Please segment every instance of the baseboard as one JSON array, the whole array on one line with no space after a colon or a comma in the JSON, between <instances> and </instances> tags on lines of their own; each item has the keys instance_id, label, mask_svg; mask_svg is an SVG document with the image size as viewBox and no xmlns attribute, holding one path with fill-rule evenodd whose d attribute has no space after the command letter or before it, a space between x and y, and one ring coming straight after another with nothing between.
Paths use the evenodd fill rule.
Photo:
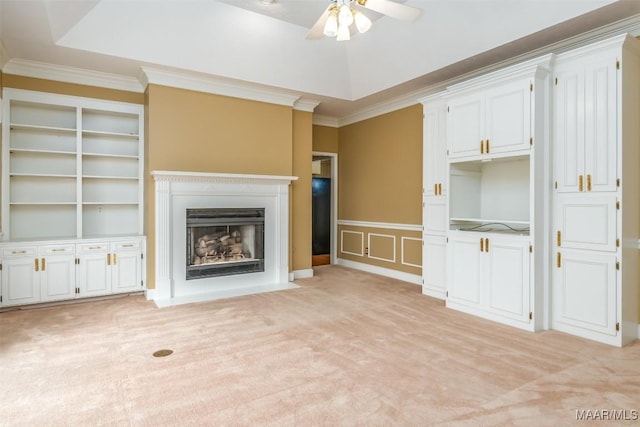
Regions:
<instances>
[{"instance_id":1,"label":"baseboard","mask_svg":"<svg viewBox=\"0 0 640 427\"><path fill-rule=\"evenodd\" d=\"M396 279L415 284L422 285L422 276L390 269L353 261L337 258L337 264L346 267L355 269Z\"/></svg>"},{"instance_id":2,"label":"baseboard","mask_svg":"<svg viewBox=\"0 0 640 427\"><path fill-rule=\"evenodd\" d=\"M146 289L145 292L145 296L147 300L154 300L155 298L155 293L156 295L155 289Z\"/></svg>"},{"instance_id":3,"label":"baseboard","mask_svg":"<svg viewBox=\"0 0 640 427\"><path fill-rule=\"evenodd\" d=\"M314 273L313 274L313 269L305 269L303 270L293 270L295 271L289 273L289 281L292 281L296 279L300 279L309 278L313 277Z\"/></svg>"}]
</instances>

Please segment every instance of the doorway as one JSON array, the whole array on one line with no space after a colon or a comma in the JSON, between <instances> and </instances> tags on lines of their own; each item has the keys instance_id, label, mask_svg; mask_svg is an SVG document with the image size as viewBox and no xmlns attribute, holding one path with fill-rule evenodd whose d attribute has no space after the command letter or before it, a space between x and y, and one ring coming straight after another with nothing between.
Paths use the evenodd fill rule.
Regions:
<instances>
[{"instance_id":1,"label":"doorway","mask_svg":"<svg viewBox=\"0 0 640 427\"><path fill-rule=\"evenodd\" d=\"M336 154L314 153L312 167L312 266L318 266L330 264L333 262L335 235L334 227L335 221L335 204L336 184L335 180L336 166Z\"/></svg>"}]
</instances>

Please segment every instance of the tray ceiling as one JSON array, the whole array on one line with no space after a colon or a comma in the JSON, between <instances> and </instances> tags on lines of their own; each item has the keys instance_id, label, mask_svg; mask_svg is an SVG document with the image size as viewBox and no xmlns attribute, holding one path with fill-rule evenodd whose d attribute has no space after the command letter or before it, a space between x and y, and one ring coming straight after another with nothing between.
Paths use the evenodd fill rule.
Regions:
<instances>
[{"instance_id":1,"label":"tray ceiling","mask_svg":"<svg viewBox=\"0 0 640 427\"><path fill-rule=\"evenodd\" d=\"M256 0L90 0L78 1L50 0L0 0L0 36L5 47L5 61L14 58L133 77L137 76L141 66L151 66L170 71L178 71L270 88L320 101L315 112L334 117L342 117L409 92L506 59L584 32L640 13L640 2L603 0L406 0L406 4L423 9L420 18L411 24L365 11L374 20L373 29L346 42L337 42L333 39L305 40L306 33L329 4L328 0L276 0L272 5Z\"/></svg>"}]
</instances>

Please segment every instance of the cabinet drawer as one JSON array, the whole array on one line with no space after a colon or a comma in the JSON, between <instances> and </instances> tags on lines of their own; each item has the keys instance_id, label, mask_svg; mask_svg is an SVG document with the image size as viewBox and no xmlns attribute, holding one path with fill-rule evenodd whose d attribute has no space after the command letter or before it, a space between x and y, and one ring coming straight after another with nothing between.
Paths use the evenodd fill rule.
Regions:
<instances>
[{"instance_id":1,"label":"cabinet drawer","mask_svg":"<svg viewBox=\"0 0 640 427\"><path fill-rule=\"evenodd\" d=\"M14 257L30 256L37 257L37 247L15 246L17 247L9 247L3 248L1 253L3 258Z\"/></svg>"},{"instance_id":2,"label":"cabinet drawer","mask_svg":"<svg viewBox=\"0 0 640 427\"><path fill-rule=\"evenodd\" d=\"M140 250L141 246L141 242L139 241L128 241L126 242L117 242L113 244L116 251L136 250Z\"/></svg>"},{"instance_id":3,"label":"cabinet drawer","mask_svg":"<svg viewBox=\"0 0 640 427\"><path fill-rule=\"evenodd\" d=\"M78 245L79 254L83 254L108 252L109 248L109 243L93 243L91 244L84 244Z\"/></svg>"},{"instance_id":4,"label":"cabinet drawer","mask_svg":"<svg viewBox=\"0 0 640 427\"><path fill-rule=\"evenodd\" d=\"M71 244L69 245L59 245L41 246L39 250L40 255L59 255L64 254L66 255L71 254L75 254L75 245Z\"/></svg>"}]
</instances>

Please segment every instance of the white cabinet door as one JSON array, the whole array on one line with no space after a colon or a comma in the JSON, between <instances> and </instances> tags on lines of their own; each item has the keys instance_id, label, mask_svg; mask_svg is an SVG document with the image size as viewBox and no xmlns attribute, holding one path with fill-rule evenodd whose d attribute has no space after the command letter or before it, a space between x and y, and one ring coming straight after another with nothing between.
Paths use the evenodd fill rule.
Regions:
<instances>
[{"instance_id":1,"label":"white cabinet door","mask_svg":"<svg viewBox=\"0 0 640 427\"><path fill-rule=\"evenodd\" d=\"M475 234L470 236L458 235L449 237L447 256L448 265L447 286L449 300L467 305L476 306L480 304L480 298L481 284L483 273L480 245L480 238Z\"/></svg>"},{"instance_id":2,"label":"white cabinet door","mask_svg":"<svg viewBox=\"0 0 640 427\"><path fill-rule=\"evenodd\" d=\"M140 242L122 242L122 243L112 243L112 255L111 259L112 269L112 293L137 291L142 290L142 266Z\"/></svg>"},{"instance_id":3,"label":"white cabinet door","mask_svg":"<svg viewBox=\"0 0 640 427\"><path fill-rule=\"evenodd\" d=\"M615 195L599 195L563 194L556 198L556 235L555 244L562 248L585 249L614 252L617 250L616 227L617 212Z\"/></svg>"},{"instance_id":4,"label":"white cabinet door","mask_svg":"<svg viewBox=\"0 0 640 427\"><path fill-rule=\"evenodd\" d=\"M424 235L423 238L424 245L423 250L423 276L424 280L422 288L422 293L437 298L444 299L446 290L446 273L447 267L446 258L447 250L446 237L442 236L436 236Z\"/></svg>"},{"instance_id":5,"label":"white cabinet door","mask_svg":"<svg viewBox=\"0 0 640 427\"><path fill-rule=\"evenodd\" d=\"M554 118L555 176L557 192L586 192L615 191L617 186L617 94L617 72L615 68L616 59L612 54L581 59L558 66L555 79Z\"/></svg>"},{"instance_id":6,"label":"white cabinet door","mask_svg":"<svg viewBox=\"0 0 640 427\"><path fill-rule=\"evenodd\" d=\"M93 244L87 244L79 245L78 251L79 253L79 270L78 278L79 296L84 297L103 295L111 293L112 269L107 263L107 258L109 255L109 243L95 243Z\"/></svg>"},{"instance_id":7,"label":"white cabinet door","mask_svg":"<svg viewBox=\"0 0 640 427\"><path fill-rule=\"evenodd\" d=\"M585 188L588 191L616 191L617 165L617 76L615 55L603 55L586 64L585 81Z\"/></svg>"},{"instance_id":8,"label":"white cabinet door","mask_svg":"<svg viewBox=\"0 0 640 427\"><path fill-rule=\"evenodd\" d=\"M557 192L578 192L579 176L583 174L585 153L584 152L584 77L581 72L573 67L559 69L555 77L554 122L555 174Z\"/></svg>"},{"instance_id":9,"label":"white cabinet door","mask_svg":"<svg viewBox=\"0 0 640 427\"><path fill-rule=\"evenodd\" d=\"M529 242L524 239L511 239L496 237L487 237L485 244L485 255L486 263L485 274L487 310L508 317L518 320L527 321L529 317L530 305L529 301L530 297L530 279L529 274L530 265Z\"/></svg>"},{"instance_id":10,"label":"white cabinet door","mask_svg":"<svg viewBox=\"0 0 640 427\"><path fill-rule=\"evenodd\" d=\"M446 191L445 185L447 172L446 141L446 108L443 102L431 104L425 104L424 111L423 136L423 169L424 173L423 180L424 192L426 196L445 195Z\"/></svg>"},{"instance_id":11,"label":"white cabinet door","mask_svg":"<svg viewBox=\"0 0 640 427\"><path fill-rule=\"evenodd\" d=\"M477 156L481 154L481 143L484 139L484 102L482 94L474 94L469 96L451 99L448 104L447 127L447 137L449 154L449 158L460 158L464 157Z\"/></svg>"},{"instance_id":12,"label":"white cabinet door","mask_svg":"<svg viewBox=\"0 0 640 427\"><path fill-rule=\"evenodd\" d=\"M553 298L553 329L565 330L564 325L576 328L588 334L589 331L601 334L616 335L616 256L612 254L605 254L586 251L562 250L556 262L552 294Z\"/></svg>"},{"instance_id":13,"label":"white cabinet door","mask_svg":"<svg viewBox=\"0 0 640 427\"><path fill-rule=\"evenodd\" d=\"M486 96L485 154L491 154L530 149L531 121L531 82L527 79L498 86L487 91Z\"/></svg>"},{"instance_id":14,"label":"white cabinet door","mask_svg":"<svg viewBox=\"0 0 640 427\"><path fill-rule=\"evenodd\" d=\"M446 197L440 197L432 196L426 198L425 201L423 211L423 218L424 232L428 234L444 234L448 230L447 207Z\"/></svg>"},{"instance_id":15,"label":"white cabinet door","mask_svg":"<svg viewBox=\"0 0 640 427\"><path fill-rule=\"evenodd\" d=\"M35 248L32 253L19 257L7 257L2 259L2 305L6 306L22 304L27 304L40 302L39 262Z\"/></svg>"},{"instance_id":16,"label":"white cabinet door","mask_svg":"<svg viewBox=\"0 0 640 427\"><path fill-rule=\"evenodd\" d=\"M76 280L75 245L64 245L60 246L43 246L39 248L40 262L40 277L41 297L42 301L48 301L74 298L76 293Z\"/></svg>"}]
</instances>

